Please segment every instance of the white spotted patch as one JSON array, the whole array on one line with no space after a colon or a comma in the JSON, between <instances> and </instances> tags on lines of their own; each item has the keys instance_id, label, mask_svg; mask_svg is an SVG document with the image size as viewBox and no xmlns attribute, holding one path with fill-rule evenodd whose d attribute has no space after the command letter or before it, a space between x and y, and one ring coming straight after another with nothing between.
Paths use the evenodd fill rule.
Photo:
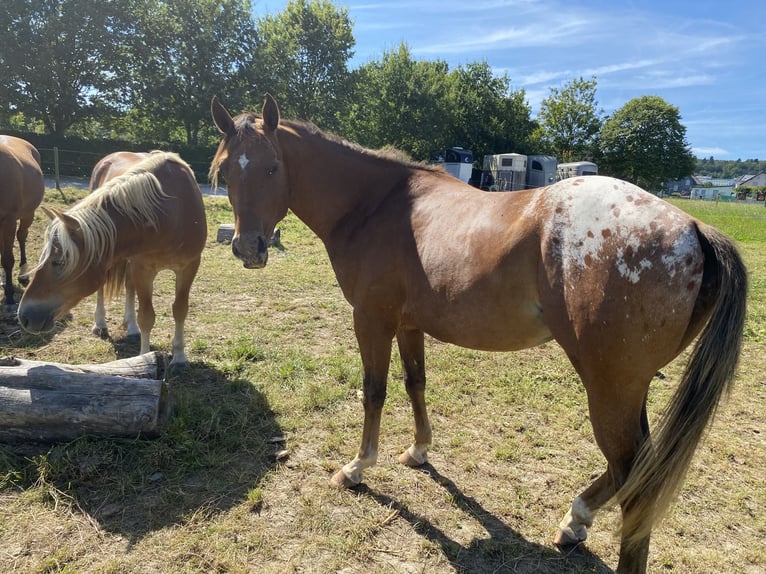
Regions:
<instances>
[{"instance_id":1,"label":"white spotted patch","mask_svg":"<svg viewBox=\"0 0 766 574\"><path fill-rule=\"evenodd\" d=\"M250 160L249 160L245 154L243 154L238 158L238 162L240 166L241 170L243 170L244 171Z\"/></svg>"},{"instance_id":2,"label":"white spotted patch","mask_svg":"<svg viewBox=\"0 0 766 574\"><path fill-rule=\"evenodd\" d=\"M662 262L671 277L684 268L687 257L696 251L696 238L685 214L666 202L624 181L605 177L590 176L564 180L548 188L540 196L538 203L545 206L552 216L545 223L545 235L554 239L560 248L552 255L560 257L565 276L574 281L579 271L596 265L608 252L619 275L635 285L639 282L644 272L653 268L658 261ZM674 238L672 252L662 242ZM607 242L619 248L606 250Z\"/></svg>"}]
</instances>

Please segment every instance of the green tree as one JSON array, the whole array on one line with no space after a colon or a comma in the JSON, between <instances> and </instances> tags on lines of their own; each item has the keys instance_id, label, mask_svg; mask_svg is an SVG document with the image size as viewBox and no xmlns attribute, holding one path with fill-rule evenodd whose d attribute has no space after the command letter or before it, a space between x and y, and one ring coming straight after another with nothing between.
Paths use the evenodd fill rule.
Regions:
<instances>
[{"instance_id":1,"label":"green tree","mask_svg":"<svg viewBox=\"0 0 766 574\"><path fill-rule=\"evenodd\" d=\"M596 139L601 128L603 112L598 106L596 95L597 83L595 77L587 81L580 77L565 85L562 89L551 88L549 96L542 101L538 117L539 129L538 138L543 145L545 151L554 155L562 162L577 161L593 157L596 149Z\"/></svg>"},{"instance_id":2,"label":"green tree","mask_svg":"<svg viewBox=\"0 0 766 574\"><path fill-rule=\"evenodd\" d=\"M460 145L473 151L475 158L480 161L484 155L507 152L527 153L528 149L528 141L532 129L531 110L525 99L524 90L514 91L510 90L510 81L507 75L495 76L486 61L481 63L472 63L455 69L449 73L449 89L446 108L442 111L450 126L449 134L453 141L452 145Z\"/></svg>"},{"instance_id":3,"label":"green tree","mask_svg":"<svg viewBox=\"0 0 766 574\"><path fill-rule=\"evenodd\" d=\"M600 152L600 172L624 179L653 191L659 190L664 182L681 179L693 173L697 162L692 154L686 141L686 128L681 124L679 110L657 96L643 96L631 100L613 114L604 124L599 136Z\"/></svg>"},{"instance_id":4,"label":"green tree","mask_svg":"<svg viewBox=\"0 0 766 574\"><path fill-rule=\"evenodd\" d=\"M20 115L28 121L41 121L47 133L61 135L78 122L112 113L117 109L125 80L126 54L123 48L130 33L124 22L125 6L123 1L103 2L95 0L4 0L0 5L0 90L0 106L11 115Z\"/></svg>"},{"instance_id":5,"label":"green tree","mask_svg":"<svg viewBox=\"0 0 766 574\"><path fill-rule=\"evenodd\" d=\"M324 129L336 131L338 126L337 116L347 103L350 75L347 65L348 60L353 56L354 39L348 9L335 7L329 0L291 0L283 11L273 16L267 15L257 21L260 38L257 60L258 84L276 97L285 116L314 122Z\"/></svg>"},{"instance_id":6,"label":"green tree","mask_svg":"<svg viewBox=\"0 0 766 574\"><path fill-rule=\"evenodd\" d=\"M256 34L248 0L136 0L134 7L137 29L130 44L133 61L133 74L132 89L137 116L150 118L155 140L178 139L174 131L180 127L187 144L199 144L201 131L214 136L209 117L209 106L212 95L221 95L233 109L239 109L252 85L253 56L256 44Z\"/></svg>"},{"instance_id":7,"label":"green tree","mask_svg":"<svg viewBox=\"0 0 766 574\"><path fill-rule=\"evenodd\" d=\"M442 61L414 61L406 44L402 43L397 50L386 52L381 60L369 62L356 70L353 77L355 89L353 101L341 122L341 132L345 137L368 147L376 148L393 146L420 160L428 159L431 151L450 145L460 145L452 139L450 128L450 118L446 113L448 65Z\"/></svg>"}]
</instances>

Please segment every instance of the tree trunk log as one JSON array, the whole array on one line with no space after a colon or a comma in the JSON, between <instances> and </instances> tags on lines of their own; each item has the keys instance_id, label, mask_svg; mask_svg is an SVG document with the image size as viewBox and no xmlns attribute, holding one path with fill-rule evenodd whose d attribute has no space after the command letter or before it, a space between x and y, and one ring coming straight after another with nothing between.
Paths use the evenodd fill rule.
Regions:
<instances>
[{"instance_id":1,"label":"tree trunk log","mask_svg":"<svg viewBox=\"0 0 766 574\"><path fill-rule=\"evenodd\" d=\"M160 379L164 376L164 359L159 353L148 353L139 356L99 365L72 365L22 360L13 358L0 360L0 442L15 442L34 441L49 442L70 440L86 434L100 434L118 437L156 437L162 432L171 412L171 404L167 384Z\"/></svg>"}]
</instances>

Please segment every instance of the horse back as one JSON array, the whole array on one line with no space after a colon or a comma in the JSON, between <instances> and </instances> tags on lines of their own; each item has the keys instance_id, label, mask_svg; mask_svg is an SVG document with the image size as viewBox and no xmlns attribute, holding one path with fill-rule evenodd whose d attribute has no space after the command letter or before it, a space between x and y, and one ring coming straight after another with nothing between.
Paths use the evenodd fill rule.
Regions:
<instances>
[{"instance_id":1,"label":"horse back","mask_svg":"<svg viewBox=\"0 0 766 574\"><path fill-rule=\"evenodd\" d=\"M3 182L0 186L0 211L5 214L11 214L17 218L31 215L42 200L45 186L41 166L40 154L34 146L25 140L10 136L0 136L0 171L3 175Z\"/></svg>"}]
</instances>

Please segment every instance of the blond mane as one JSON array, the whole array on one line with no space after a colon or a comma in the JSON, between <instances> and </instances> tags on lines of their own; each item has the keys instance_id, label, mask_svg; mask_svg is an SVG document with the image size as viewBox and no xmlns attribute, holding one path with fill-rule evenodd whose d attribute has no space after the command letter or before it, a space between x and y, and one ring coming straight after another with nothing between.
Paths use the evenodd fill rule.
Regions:
<instances>
[{"instance_id":1,"label":"blond mane","mask_svg":"<svg viewBox=\"0 0 766 574\"><path fill-rule=\"evenodd\" d=\"M170 161L180 164L191 172L190 168L176 153L162 152L152 152L150 156L140 162L120 176L109 181L83 199L65 213L78 223L82 252L70 234L69 230L60 218L54 218L46 229L45 246L40 258L40 265L54 254L54 242L58 248L55 256L61 274L67 276L80 274L94 263L112 257L115 247L117 228L109 209L125 217L136 226L158 229L162 200L167 197L154 173L163 163Z\"/></svg>"}]
</instances>

